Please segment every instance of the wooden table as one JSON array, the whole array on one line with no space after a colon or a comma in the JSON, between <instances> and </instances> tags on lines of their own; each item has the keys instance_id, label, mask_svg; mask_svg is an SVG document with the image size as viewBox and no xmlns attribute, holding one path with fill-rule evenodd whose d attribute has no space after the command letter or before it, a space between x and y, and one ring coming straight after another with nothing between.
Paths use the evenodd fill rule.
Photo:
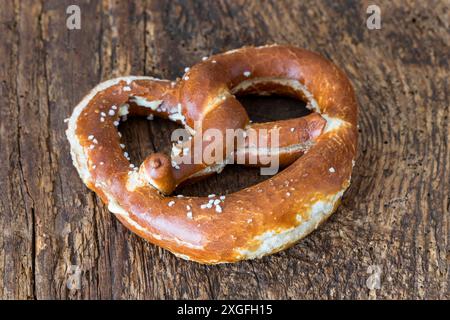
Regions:
<instances>
[{"instance_id":1,"label":"wooden table","mask_svg":"<svg viewBox=\"0 0 450 320\"><path fill-rule=\"evenodd\" d=\"M228 298L282 299L315 298L449 298L449 186L450 182L449 117L449 1L251 1L37 1L2 1L0 13L0 160L3 169L0 173L0 298L70 299L109 298L184 298L205 299ZM292 44L319 52L343 68L352 80L360 103L360 129L359 152L351 186L337 212L318 230L289 250L258 260L226 265L207 266L185 261L137 237L123 227L94 194L84 186L72 164L63 121L83 96L100 81L122 75L146 75L174 79L204 56L245 45L257 45L275 42ZM129 151L136 164L154 150L169 151L169 134L176 126L165 121L136 119L127 122L122 128ZM180 192L199 195L230 192L262 180L257 171L231 166L223 174L184 188ZM259 121L297 116L301 109L285 101L278 103L276 99L244 99L252 118ZM75 2L81 7L81 30L67 30L66 7ZM373 2L381 7L381 30L368 30L366 7ZM379 288L374 283L378 274L380 278Z\"/></svg>"}]
</instances>

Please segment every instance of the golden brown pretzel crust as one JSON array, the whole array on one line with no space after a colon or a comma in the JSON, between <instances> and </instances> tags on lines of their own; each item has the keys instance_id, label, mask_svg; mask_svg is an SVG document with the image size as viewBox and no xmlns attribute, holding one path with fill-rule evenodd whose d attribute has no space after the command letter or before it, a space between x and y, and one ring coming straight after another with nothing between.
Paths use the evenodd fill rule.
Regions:
<instances>
[{"instance_id":1,"label":"golden brown pretzel crust","mask_svg":"<svg viewBox=\"0 0 450 320\"><path fill-rule=\"evenodd\" d=\"M213 56L194 66L176 83L144 77L130 77L111 80L100 85L79 103L70 118L67 133L70 142L73 161L86 185L98 194L122 223L135 233L183 258L203 263L218 263L258 257L283 249L308 234L334 211L342 194L349 185L356 152L357 136L357 104L351 84L345 75L332 63L312 52L294 47L273 45L261 47L248 47ZM175 120L193 129L194 121L202 121L203 128L234 129L245 128L249 121L246 112L233 94L250 92L267 94L275 92L294 96L308 101L309 106L326 120L326 126L304 155L280 173L263 182L225 197L165 197L147 182L152 155L144 162L139 171L133 171L120 145L120 138L116 129L119 113L154 114ZM160 190L173 190L177 183L208 167L203 164L174 170L171 166L163 168L171 172L174 182L160 177L155 183L161 182ZM215 199L218 206L204 207L211 199ZM298 152L285 163L291 162L298 156ZM130 106L127 111L123 106L127 102Z\"/></svg>"}]
</instances>

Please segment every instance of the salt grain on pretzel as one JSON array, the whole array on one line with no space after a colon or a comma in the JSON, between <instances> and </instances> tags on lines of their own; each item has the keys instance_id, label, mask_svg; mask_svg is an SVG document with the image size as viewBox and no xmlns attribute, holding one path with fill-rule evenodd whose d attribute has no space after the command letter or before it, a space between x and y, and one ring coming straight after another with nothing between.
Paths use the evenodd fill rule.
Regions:
<instances>
[{"instance_id":1,"label":"salt grain on pretzel","mask_svg":"<svg viewBox=\"0 0 450 320\"><path fill-rule=\"evenodd\" d=\"M272 45L257 48L249 47L214 56L189 68L189 81L172 82L148 77L127 77L110 80L100 84L76 106L68 124L67 136L70 143L73 162L85 184L99 195L121 222L137 234L185 259L212 264L260 257L286 248L308 234L334 211L349 183L356 153L357 135L357 104L351 84L345 75L333 64L315 53L289 46ZM214 128L223 132L227 129L266 128L280 127L280 163L291 165L271 178L256 185L228 195L226 203L217 204L213 210L205 210L214 204L214 197L174 197L168 196L181 182L220 171L224 166L213 166L202 163L193 165L181 164L178 170L172 168L170 156L158 153L148 156L137 171L129 171L129 156L122 151L115 121L126 114L147 116L151 114L177 121L193 134L194 121L201 121L204 130ZM314 112L306 117L264 124L250 123L246 112L234 95L275 93L303 99ZM98 111L103 107L120 106L118 112L109 117L98 117ZM90 135L99 140L97 145L91 144ZM186 205L196 208L195 213L191 210L186 212ZM178 205L168 206L175 198ZM148 106L164 107L156 111ZM255 153L261 152L256 144ZM291 180L288 187L283 184ZM108 162L103 166L96 165Z\"/></svg>"}]
</instances>

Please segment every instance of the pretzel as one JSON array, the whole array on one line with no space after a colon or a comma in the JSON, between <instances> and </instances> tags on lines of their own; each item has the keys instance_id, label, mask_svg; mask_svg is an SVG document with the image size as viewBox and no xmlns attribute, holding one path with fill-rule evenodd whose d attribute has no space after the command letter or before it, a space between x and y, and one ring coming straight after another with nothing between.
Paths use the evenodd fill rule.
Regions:
<instances>
[{"instance_id":1,"label":"pretzel","mask_svg":"<svg viewBox=\"0 0 450 320\"><path fill-rule=\"evenodd\" d=\"M206 58L186 71L183 77L174 82L147 77L127 77L110 80L99 84L75 107L66 132L70 144L73 163L84 183L95 192L123 224L138 235L184 259L213 264L256 258L287 248L311 232L335 210L344 192L349 185L356 152L357 138L357 103L353 89L347 77L333 63L310 51L290 46L271 45L260 47L247 47ZM243 154L246 159L252 152L257 155L262 152L259 143L229 152L225 150L223 161L212 164L174 164L170 156L159 153L150 154L138 168L130 164L129 156L121 147L117 126L122 115L158 116L181 123L195 138L194 122L200 122L204 129L213 128L223 132L227 129L256 130L276 128L280 130L280 146L277 150L282 165L290 165L281 172L258 184L231 194L203 197L170 196L171 192L182 183L218 172L237 155ZM304 100L313 113L306 117L260 124L250 123L247 113L234 95L249 94L280 94ZM188 144L190 140L181 142L182 147Z\"/></svg>"}]
</instances>

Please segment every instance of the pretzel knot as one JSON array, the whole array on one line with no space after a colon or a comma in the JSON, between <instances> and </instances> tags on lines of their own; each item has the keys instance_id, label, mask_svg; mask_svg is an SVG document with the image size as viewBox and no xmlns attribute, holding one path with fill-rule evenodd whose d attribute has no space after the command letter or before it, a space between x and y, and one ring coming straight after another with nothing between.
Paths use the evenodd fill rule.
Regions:
<instances>
[{"instance_id":1,"label":"pretzel knot","mask_svg":"<svg viewBox=\"0 0 450 320\"><path fill-rule=\"evenodd\" d=\"M110 80L98 85L75 107L66 132L70 143L73 162L85 184L99 195L121 222L135 233L183 258L209 264L235 261L260 257L286 248L312 231L335 210L341 197L349 184L356 153L357 135L357 103L350 81L336 66L315 53L289 46L272 45L260 47L247 47L206 58L186 71L183 77L175 82L146 77L126 77ZM183 125L191 136L175 144L171 156L159 153L150 154L138 168L133 166L120 141L120 134L117 130L120 119L128 115L157 116L175 121ZM221 171L225 165L241 157L243 164L265 166L261 158L268 148L277 155L280 166L290 165L284 170L261 183L228 195L201 197L168 196L181 183ZM253 124L235 95L250 94L279 94L304 100L313 113L305 117L273 122ZM189 161L199 155L194 146L194 141L200 141L200 147L207 148L211 141L195 139L201 134L197 128L199 123L203 131L213 129L225 136L227 130L235 130L245 137L248 131L259 132L276 129L279 134L279 144L276 149L271 148L274 141L267 137L265 146L259 139L252 142L244 139L244 146L223 147L222 158L212 163L205 160L177 162L173 160L182 154ZM256 162L251 163L250 156L256 156Z\"/></svg>"}]
</instances>

